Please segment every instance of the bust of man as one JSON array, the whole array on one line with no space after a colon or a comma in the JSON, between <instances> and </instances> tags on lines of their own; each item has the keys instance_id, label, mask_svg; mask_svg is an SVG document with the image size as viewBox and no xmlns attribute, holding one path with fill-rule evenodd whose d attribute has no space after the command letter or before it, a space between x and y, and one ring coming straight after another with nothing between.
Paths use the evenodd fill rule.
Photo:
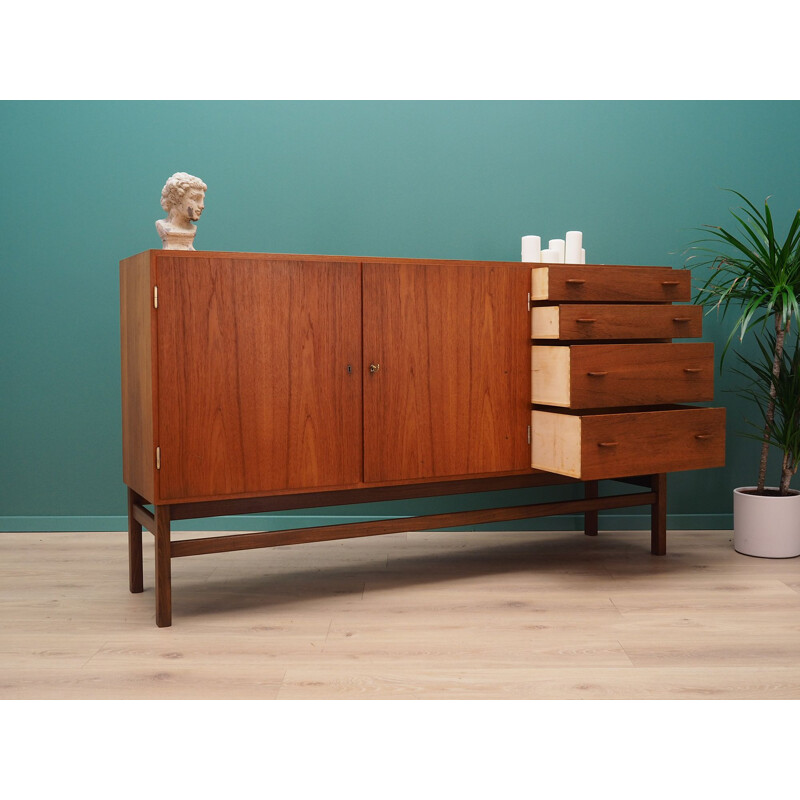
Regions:
<instances>
[{"instance_id":1,"label":"bust of man","mask_svg":"<svg viewBox=\"0 0 800 800\"><path fill-rule=\"evenodd\" d=\"M194 250L193 241L197 230L193 222L199 220L204 208L204 199L207 186L201 179L183 172L178 172L170 177L163 188L161 198L161 205L168 217L156 221L156 228L163 244L163 249L186 250Z\"/></svg>"}]
</instances>

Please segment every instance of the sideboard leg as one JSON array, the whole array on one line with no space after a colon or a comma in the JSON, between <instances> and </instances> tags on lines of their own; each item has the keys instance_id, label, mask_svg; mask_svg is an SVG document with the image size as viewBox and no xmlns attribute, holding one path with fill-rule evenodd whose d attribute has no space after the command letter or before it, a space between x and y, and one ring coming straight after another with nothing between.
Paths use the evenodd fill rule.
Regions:
<instances>
[{"instance_id":1,"label":"sideboard leg","mask_svg":"<svg viewBox=\"0 0 800 800\"><path fill-rule=\"evenodd\" d=\"M598 510L584 512L584 529L585 535L592 536L598 535ZM599 496L598 487L598 481L588 481L584 482L584 495L586 499L595 499Z\"/></svg>"},{"instance_id":2,"label":"sideboard leg","mask_svg":"<svg viewBox=\"0 0 800 800\"><path fill-rule=\"evenodd\" d=\"M143 536L142 525L134 518L133 511L134 505L140 503L141 499L132 489L128 488L127 495L128 529L129 563L129 585L131 593L143 593L143 568L142 543Z\"/></svg>"},{"instance_id":3,"label":"sideboard leg","mask_svg":"<svg viewBox=\"0 0 800 800\"><path fill-rule=\"evenodd\" d=\"M171 583L171 550L170 509L169 505L156 506L156 523L155 548L156 552L155 565L156 600L156 623L158 627L169 627L172 622Z\"/></svg>"},{"instance_id":4,"label":"sideboard leg","mask_svg":"<svg viewBox=\"0 0 800 800\"><path fill-rule=\"evenodd\" d=\"M652 491L656 493L656 498L651 508L651 553L655 555L666 555L666 543L667 529L666 524L667 508L666 473L652 475L651 482Z\"/></svg>"}]
</instances>

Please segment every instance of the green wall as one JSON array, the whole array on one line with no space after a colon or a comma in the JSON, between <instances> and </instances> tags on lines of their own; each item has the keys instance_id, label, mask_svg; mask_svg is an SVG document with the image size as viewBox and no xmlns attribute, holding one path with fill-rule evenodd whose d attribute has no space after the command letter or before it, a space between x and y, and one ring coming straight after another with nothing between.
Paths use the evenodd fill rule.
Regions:
<instances>
[{"instance_id":1,"label":"green wall","mask_svg":"<svg viewBox=\"0 0 800 800\"><path fill-rule=\"evenodd\" d=\"M2 418L0 422L0 530L122 529L125 501L121 472L118 310L118 260L159 244L153 222L162 215L159 193L167 176L180 169L200 176L210 186L196 241L198 249L410 257L518 260L521 235L561 236L568 229L582 229L589 262L682 266L682 253L700 224L726 222L732 198L720 188L733 187L758 201L772 194L771 208L784 226L800 202L800 163L797 156L799 102L323 102L0 102L0 331L2 335ZM732 434L743 427L743 403L728 393L730 377L718 379L717 402L729 407L728 467L670 476L669 523L674 527L731 527L731 487L753 482L755 444ZM436 498L399 509L389 505L332 510L330 514L407 514L454 505ZM605 527L644 527L646 520L635 511L606 518ZM721 347L727 333L709 316L705 336ZM459 508L493 500L475 496L454 501ZM543 525L573 527L578 520L564 519Z\"/></svg>"}]
</instances>

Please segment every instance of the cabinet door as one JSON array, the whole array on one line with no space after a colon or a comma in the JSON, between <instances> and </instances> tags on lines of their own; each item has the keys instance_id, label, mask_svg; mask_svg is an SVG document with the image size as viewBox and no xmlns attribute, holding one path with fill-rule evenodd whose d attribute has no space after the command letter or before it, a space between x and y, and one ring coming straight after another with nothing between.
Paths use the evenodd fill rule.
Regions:
<instances>
[{"instance_id":1,"label":"cabinet door","mask_svg":"<svg viewBox=\"0 0 800 800\"><path fill-rule=\"evenodd\" d=\"M530 468L527 434L530 411L529 369L530 345L527 301L531 273L526 265L370 263L363 266L364 370L364 480L374 482L510 471Z\"/></svg>"},{"instance_id":2,"label":"cabinet door","mask_svg":"<svg viewBox=\"0 0 800 800\"><path fill-rule=\"evenodd\" d=\"M355 484L361 479L361 332L360 265L212 257L199 255L193 258L160 256L157 263L158 302L158 440L161 450L159 488L161 500L216 497L270 492L275 490Z\"/></svg>"}]
</instances>

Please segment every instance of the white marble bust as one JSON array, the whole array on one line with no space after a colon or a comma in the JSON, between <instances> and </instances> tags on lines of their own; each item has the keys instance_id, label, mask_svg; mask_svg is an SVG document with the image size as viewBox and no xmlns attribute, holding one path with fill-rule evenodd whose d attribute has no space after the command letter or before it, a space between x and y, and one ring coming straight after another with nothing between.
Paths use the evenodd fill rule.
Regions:
<instances>
[{"instance_id":1,"label":"white marble bust","mask_svg":"<svg viewBox=\"0 0 800 800\"><path fill-rule=\"evenodd\" d=\"M204 208L204 199L207 186L201 179L180 171L170 177L163 188L161 198L161 205L168 217L156 221L155 225L163 244L163 249L184 250L194 250L193 241L197 230L193 222L199 220Z\"/></svg>"}]
</instances>

